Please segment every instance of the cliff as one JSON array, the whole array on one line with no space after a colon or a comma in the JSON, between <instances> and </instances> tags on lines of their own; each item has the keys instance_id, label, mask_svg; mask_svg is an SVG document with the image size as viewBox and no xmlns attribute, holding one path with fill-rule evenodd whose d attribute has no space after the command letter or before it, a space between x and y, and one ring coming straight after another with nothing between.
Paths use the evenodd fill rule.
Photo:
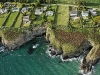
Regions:
<instances>
[{"instance_id":1,"label":"cliff","mask_svg":"<svg viewBox=\"0 0 100 75\"><path fill-rule=\"evenodd\" d=\"M94 42L90 40L91 43L93 47L90 51L84 58L81 65L81 69L85 72L83 73L89 73L87 72L91 71L92 67L93 66L98 63L98 62L100 59L100 44L98 42L97 44Z\"/></svg>"},{"instance_id":2,"label":"cliff","mask_svg":"<svg viewBox=\"0 0 100 75\"><path fill-rule=\"evenodd\" d=\"M91 50L89 48L93 47L91 45L91 44L86 38L85 34L83 34L79 32L66 32L62 30L52 30L51 28L47 28L46 37L47 40L50 41L50 45L51 43L54 48L56 48L52 51L51 49L51 54L55 52L53 51L55 50L55 51L56 56L59 52L63 52L62 53L63 60L64 59L70 58L77 57L85 51Z\"/></svg>"},{"instance_id":3,"label":"cliff","mask_svg":"<svg viewBox=\"0 0 100 75\"><path fill-rule=\"evenodd\" d=\"M30 31L27 30L27 31L21 34L17 37L14 39L10 40L4 39L6 38L2 37L2 42L4 46L10 50L17 48L18 48L22 45L31 40L37 36L44 34L46 32L46 28L44 27L36 27L34 28Z\"/></svg>"},{"instance_id":4,"label":"cliff","mask_svg":"<svg viewBox=\"0 0 100 75\"><path fill-rule=\"evenodd\" d=\"M81 68L84 72L85 73L89 73L87 72L91 71L93 65L95 65L100 59L100 34L98 33L98 29L94 28L95 29L83 29L83 31L73 31L73 32L69 30L68 33L66 30L54 29L56 30L49 28L47 28L46 36L47 42L48 40L54 49L51 48L50 51L51 51L51 55L62 55L62 58L65 59L76 57L80 56L81 54L85 53L85 56L81 64Z\"/></svg>"}]
</instances>

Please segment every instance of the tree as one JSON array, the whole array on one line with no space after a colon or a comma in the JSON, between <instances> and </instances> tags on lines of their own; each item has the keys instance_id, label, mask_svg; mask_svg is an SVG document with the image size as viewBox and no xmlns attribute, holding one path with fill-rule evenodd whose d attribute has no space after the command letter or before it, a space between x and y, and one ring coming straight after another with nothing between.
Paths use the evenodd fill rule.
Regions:
<instances>
[{"instance_id":1,"label":"tree","mask_svg":"<svg viewBox=\"0 0 100 75\"><path fill-rule=\"evenodd\" d=\"M93 18L93 20L95 24L96 25L100 25L100 16L95 16L97 17Z\"/></svg>"}]
</instances>

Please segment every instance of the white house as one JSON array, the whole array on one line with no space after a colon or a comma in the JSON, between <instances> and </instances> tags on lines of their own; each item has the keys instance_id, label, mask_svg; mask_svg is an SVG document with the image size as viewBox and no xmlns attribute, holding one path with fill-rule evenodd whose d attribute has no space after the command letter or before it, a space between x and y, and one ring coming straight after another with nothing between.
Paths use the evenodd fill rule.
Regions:
<instances>
[{"instance_id":1,"label":"white house","mask_svg":"<svg viewBox=\"0 0 100 75\"><path fill-rule=\"evenodd\" d=\"M51 11L47 11L46 14L46 16L53 16L53 13L55 12Z\"/></svg>"},{"instance_id":2,"label":"white house","mask_svg":"<svg viewBox=\"0 0 100 75\"><path fill-rule=\"evenodd\" d=\"M7 9L6 8L2 8L1 10L0 8L0 13L2 14L7 12Z\"/></svg>"},{"instance_id":3,"label":"white house","mask_svg":"<svg viewBox=\"0 0 100 75\"><path fill-rule=\"evenodd\" d=\"M28 12L28 7L23 7L21 11L23 13Z\"/></svg>"},{"instance_id":4,"label":"white house","mask_svg":"<svg viewBox=\"0 0 100 75\"><path fill-rule=\"evenodd\" d=\"M37 8L35 11L35 15L41 15L43 13L43 9L41 9Z\"/></svg>"},{"instance_id":5,"label":"white house","mask_svg":"<svg viewBox=\"0 0 100 75\"><path fill-rule=\"evenodd\" d=\"M12 12L19 12L19 8L17 7L13 7L12 10Z\"/></svg>"},{"instance_id":6,"label":"white house","mask_svg":"<svg viewBox=\"0 0 100 75\"><path fill-rule=\"evenodd\" d=\"M78 16L78 12L76 11L70 11L70 17L77 17Z\"/></svg>"},{"instance_id":7,"label":"white house","mask_svg":"<svg viewBox=\"0 0 100 75\"><path fill-rule=\"evenodd\" d=\"M87 10L94 16L98 15L97 14L97 12L95 8Z\"/></svg>"},{"instance_id":8,"label":"white house","mask_svg":"<svg viewBox=\"0 0 100 75\"><path fill-rule=\"evenodd\" d=\"M86 19L89 15L89 11L82 11L82 14L81 12L83 19Z\"/></svg>"},{"instance_id":9,"label":"white house","mask_svg":"<svg viewBox=\"0 0 100 75\"><path fill-rule=\"evenodd\" d=\"M23 16L23 24L27 23L30 24L31 20L30 22L29 16Z\"/></svg>"}]
</instances>

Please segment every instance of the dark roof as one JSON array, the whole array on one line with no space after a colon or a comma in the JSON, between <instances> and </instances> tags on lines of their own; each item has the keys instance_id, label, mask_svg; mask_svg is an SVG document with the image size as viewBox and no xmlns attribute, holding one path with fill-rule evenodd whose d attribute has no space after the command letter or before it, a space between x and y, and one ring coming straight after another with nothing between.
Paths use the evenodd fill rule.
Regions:
<instances>
[{"instance_id":1,"label":"dark roof","mask_svg":"<svg viewBox=\"0 0 100 75\"><path fill-rule=\"evenodd\" d=\"M77 14L77 11L70 11L70 14Z\"/></svg>"}]
</instances>

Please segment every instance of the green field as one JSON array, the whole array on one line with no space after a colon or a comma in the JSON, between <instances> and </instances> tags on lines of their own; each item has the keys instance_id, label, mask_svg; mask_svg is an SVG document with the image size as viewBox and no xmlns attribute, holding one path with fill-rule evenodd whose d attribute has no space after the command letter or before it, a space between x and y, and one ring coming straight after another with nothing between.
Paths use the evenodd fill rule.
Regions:
<instances>
[{"instance_id":1,"label":"green field","mask_svg":"<svg viewBox=\"0 0 100 75\"><path fill-rule=\"evenodd\" d=\"M14 26L16 27L14 28L19 28L21 26L23 14L20 13L20 14Z\"/></svg>"},{"instance_id":2,"label":"green field","mask_svg":"<svg viewBox=\"0 0 100 75\"><path fill-rule=\"evenodd\" d=\"M67 26L69 21L69 6L59 6L58 9L58 14L57 21L57 25L62 25Z\"/></svg>"},{"instance_id":3,"label":"green field","mask_svg":"<svg viewBox=\"0 0 100 75\"><path fill-rule=\"evenodd\" d=\"M8 27L12 26L12 25L16 18L18 14L18 12L15 12L11 13L11 15L9 17L7 22L5 26L9 26Z\"/></svg>"},{"instance_id":4,"label":"green field","mask_svg":"<svg viewBox=\"0 0 100 75\"><path fill-rule=\"evenodd\" d=\"M7 14L2 14L4 15L0 16L0 28L2 26L6 19L9 14L10 13L5 13Z\"/></svg>"}]
</instances>

